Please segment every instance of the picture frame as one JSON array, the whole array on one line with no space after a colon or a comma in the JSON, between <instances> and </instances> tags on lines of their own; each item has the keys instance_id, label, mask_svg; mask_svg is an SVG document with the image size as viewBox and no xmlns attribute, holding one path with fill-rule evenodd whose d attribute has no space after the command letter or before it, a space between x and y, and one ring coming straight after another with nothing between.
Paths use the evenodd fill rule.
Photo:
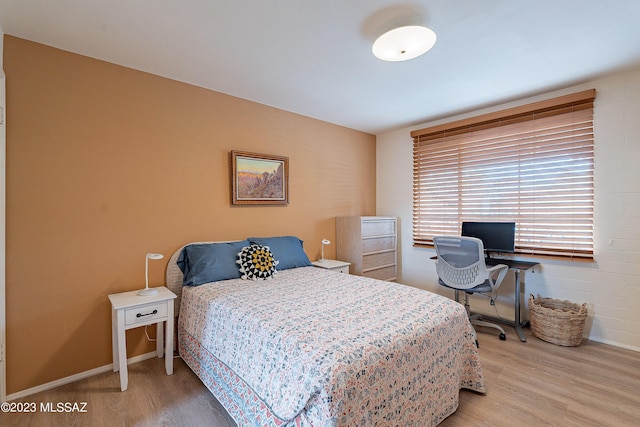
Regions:
<instances>
[{"instance_id":1,"label":"picture frame","mask_svg":"<svg viewBox=\"0 0 640 427\"><path fill-rule=\"evenodd\" d=\"M230 152L231 189L231 205L288 205L289 201L288 192L289 158L282 156L247 152L234 150Z\"/></svg>"}]
</instances>

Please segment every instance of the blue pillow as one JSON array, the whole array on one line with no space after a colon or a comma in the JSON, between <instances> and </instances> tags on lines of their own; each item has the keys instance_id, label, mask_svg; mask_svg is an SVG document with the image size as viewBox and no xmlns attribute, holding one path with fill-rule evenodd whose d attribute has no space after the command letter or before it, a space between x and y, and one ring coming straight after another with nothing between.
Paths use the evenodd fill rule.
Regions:
<instances>
[{"instance_id":1,"label":"blue pillow","mask_svg":"<svg viewBox=\"0 0 640 427\"><path fill-rule=\"evenodd\" d=\"M217 281L237 278L241 277L236 260L237 254L241 251L243 247L250 246L247 240L237 242L219 243L193 244L186 246L180 254L176 263L184 274L183 286L197 286L203 284Z\"/></svg>"},{"instance_id":2,"label":"blue pillow","mask_svg":"<svg viewBox=\"0 0 640 427\"><path fill-rule=\"evenodd\" d=\"M294 236L281 236L279 237L270 237L266 238L250 237L248 239L250 243L269 247L272 253L274 258L278 261L277 270L281 271L288 269L307 266L313 266L303 249L303 241Z\"/></svg>"}]
</instances>

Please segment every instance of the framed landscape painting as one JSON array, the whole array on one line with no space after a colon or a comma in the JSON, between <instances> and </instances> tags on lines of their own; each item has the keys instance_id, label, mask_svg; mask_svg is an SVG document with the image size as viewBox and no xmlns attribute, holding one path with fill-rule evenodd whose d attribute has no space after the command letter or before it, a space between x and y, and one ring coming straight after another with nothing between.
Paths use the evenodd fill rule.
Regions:
<instances>
[{"instance_id":1,"label":"framed landscape painting","mask_svg":"<svg viewBox=\"0 0 640 427\"><path fill-rule=\"evenodd\" d=\"M239 151L231 151L231 201L233 205L288 205L288 157Z\"/></svg>"}]
</instances>

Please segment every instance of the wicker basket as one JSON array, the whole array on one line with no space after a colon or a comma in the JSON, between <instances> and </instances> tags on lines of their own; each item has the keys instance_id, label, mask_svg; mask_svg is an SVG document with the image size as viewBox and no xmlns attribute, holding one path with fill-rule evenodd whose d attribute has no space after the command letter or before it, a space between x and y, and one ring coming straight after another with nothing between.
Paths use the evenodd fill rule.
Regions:
<instances>
[{"instance_id":1,"label":"wicker basket","mask_svg":"<svg viewBox=\"0 0 640 427\"><path fill-rule=\"evenodd\" d=\"M530 321L531 329L534 335L540 339L557 345L566 346L577 346L581 344L587 313L586 304L581 305L564 300L564 301L548 298L535 298L531 294L529 298Z\"/></svg>"}]
</instances>

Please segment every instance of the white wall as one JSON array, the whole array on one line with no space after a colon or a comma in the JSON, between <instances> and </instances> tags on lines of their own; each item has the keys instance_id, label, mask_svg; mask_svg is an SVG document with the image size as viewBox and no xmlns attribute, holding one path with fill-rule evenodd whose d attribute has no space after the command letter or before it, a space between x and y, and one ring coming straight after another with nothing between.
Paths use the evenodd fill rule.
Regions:
<instances>
[{"instance_id":1,"label":"white wall","mask_svg":"<svg viewBox=\"0 0 640 427\"><path fill-rule=\"evenodd\" d=\"M592 88L597 90L594 109L595 119L595 217L594 225L595 259L592 263L539 259L541 265L524 275L523 301L531 294L587 304L589 312L585 333L590 339L640 351L640 67L598 78L585 84L527 99L437 121L428 122L377 136L377 214L382 215L394 215L400 217L400 259L402 283L448 295L452 292L438 286L434 263L429 258L434 254L434 250L412 247L412 143L410 131L445 122ZM479 311L496 315L495 311L502 317L513 319L513 277L501 289L500 299L496 309L492 308L485 299L474 299L472 306ZM511 328L507 328L508 339L518 339ZM528 319L528 306L524 306L523 315Z\"/></svg>"}]
</instances>

